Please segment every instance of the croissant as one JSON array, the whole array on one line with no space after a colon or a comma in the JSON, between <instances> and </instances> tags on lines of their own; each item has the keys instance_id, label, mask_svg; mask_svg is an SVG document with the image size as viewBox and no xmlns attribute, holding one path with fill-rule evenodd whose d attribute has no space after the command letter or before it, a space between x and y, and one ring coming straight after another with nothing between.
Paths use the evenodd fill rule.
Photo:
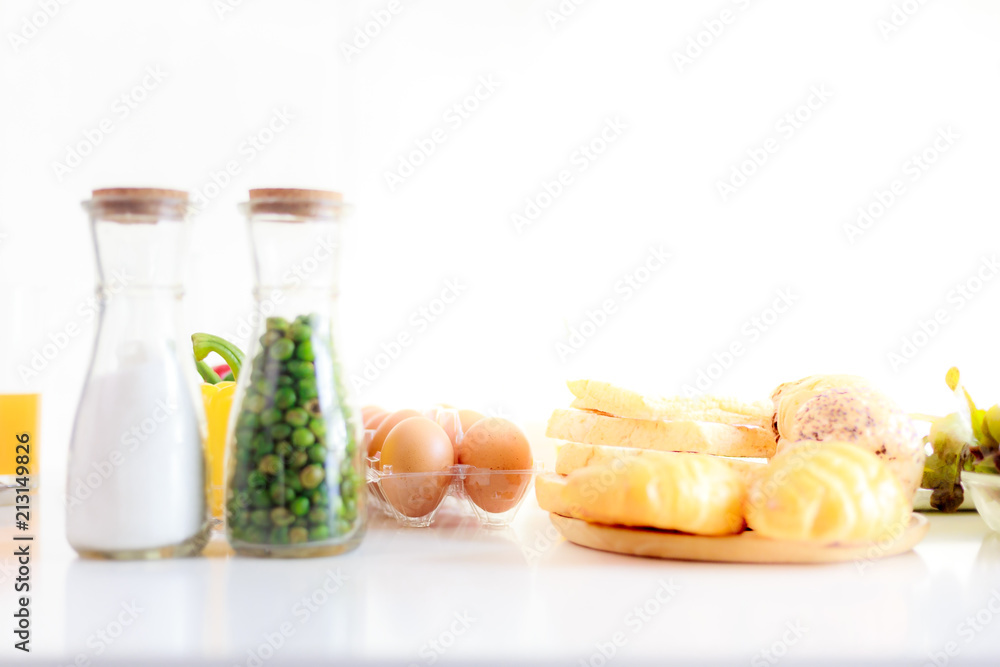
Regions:
<instances>
[{"instance_id":1,"label":"croissant","mask_svg":"<svg viewBox=\"0 0 1000 667\"><path fill-rule=\"evenodd\" d=\"M741 476L723 460L704 454L682 453L666 453L655 460L641 457L628 457L577 469L567 476L543 475L536 478L536 496L541 509L595 523L658 528L704 535L722 535L740 533L744 526L742 506L746 493L746 485Z\"/></svg>"},{"instance_id":2,"label":"croissant","mask_svg":"<svg viewBox=\"0 0 1000 667\"><path fill-rule=\"evenodd\" d=\"M765 470L752 484L744 508L747 524L757 534L774 539L815 541L820 543L869 542L898 533L910 521L911 501L886 465L873 454L851 443L803 441L793 443L773 458Z\"/></svg>"}]
</instances>

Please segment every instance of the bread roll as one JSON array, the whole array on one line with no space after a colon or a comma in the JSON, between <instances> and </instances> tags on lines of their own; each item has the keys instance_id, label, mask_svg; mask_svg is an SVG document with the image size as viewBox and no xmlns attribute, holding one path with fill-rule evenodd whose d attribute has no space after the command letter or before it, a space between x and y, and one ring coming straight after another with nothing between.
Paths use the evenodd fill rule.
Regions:
<instances>
[{"instance_id":1,"label":"bread roll","mask_svg":"<svg viewBox=\"0 0 1000 667\"><path fill-rule=\"evenodd\" d=\"M536 498L543 509L563 515L595 523L667 529L702 535L722 535L739 533L743 528L742 504L746 494L746 486L742 478L726 464L708 455L678 453L658 461L638 456L581 468L565 477L550 474L536 477Z\"/></svg>"},{"instance_id":2,"label":"bread roll","mask_svg":"<svg viewBox=\"0 0 1000 667\"><path fill-rule=\"evenodd\" d=\"M587 410L569 409L555 409L549 420L545 435L557 439L587 444L620 446L654 450L695 452L727 456L750 457L771 457L775 450L775 442L771 430L755 426L743 426L687 420L668 421L621 418Z\"/></svg>"},{"instance_id":3,"label":"bread roll","mask_svg":"<svg viewBox=\"0 0 1000 667\"><path fill-rule=\"evenodd\" d=\"M747 525L761 536L775 539L816 541L825 544L875 541L902 530L909 520L911 509L910 500L886 465L873 454L851 443L805 441L792 444L777 455L751 486L745 506Z\"/></svg>"}]
</instances>

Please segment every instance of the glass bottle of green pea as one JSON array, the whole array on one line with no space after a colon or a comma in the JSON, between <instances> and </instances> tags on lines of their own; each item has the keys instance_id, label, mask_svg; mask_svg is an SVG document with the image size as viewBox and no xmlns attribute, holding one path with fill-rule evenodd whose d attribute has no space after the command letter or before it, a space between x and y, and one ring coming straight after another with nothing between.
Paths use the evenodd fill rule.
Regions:
<instances>
[{"instance_id":1,"label":"glass bottle of green pea","mask_svg":"<svg viewBox=\"0 0 1000 667\"><path fill-rule=\"evenodd\" d=\"M338 232L344 205L338 193L314 190L266 189L250 191L250 200L241 207L247 215L256 268L256 336L251 349L252 367L240 375L228 439L226 507L227 538L238 555L265 557L304 557L325 556L349 551L359 544L365 531L364 461L358 412L351 408L335 347L338 246Z\"/></svg>"}]
</instances>

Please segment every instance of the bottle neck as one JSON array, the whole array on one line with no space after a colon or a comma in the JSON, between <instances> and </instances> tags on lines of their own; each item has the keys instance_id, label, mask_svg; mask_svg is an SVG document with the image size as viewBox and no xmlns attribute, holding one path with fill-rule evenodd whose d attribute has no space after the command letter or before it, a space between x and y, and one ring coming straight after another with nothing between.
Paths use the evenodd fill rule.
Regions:
<instances>
[{"instance_id":1,"label":"bottle neck","mask_svg":"<svg viewBox=\"0 0 1000 667\"><path fill-rule=\"evenodd\" d=\"M93 237L98 264L99 296L106 297L125 294L137 297L144 296L152 297L161 293L176 297L182 291L181 282L182 255L186 240L186 223L179 221L169 221L127 224L98 218L92 220Z\"/></svg>"}]
</instances>

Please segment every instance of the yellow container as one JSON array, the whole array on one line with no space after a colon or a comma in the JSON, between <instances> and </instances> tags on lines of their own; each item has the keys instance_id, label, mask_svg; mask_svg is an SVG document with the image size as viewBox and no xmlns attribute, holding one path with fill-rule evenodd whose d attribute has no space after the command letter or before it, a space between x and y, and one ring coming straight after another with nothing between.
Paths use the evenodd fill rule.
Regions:
<instances>
[{"instance_id":1,"label":"yellow container","mask_svg":"<svg viewBox=\"0 0 1000 667\"><path fill-rule=\"evenodd\" d=\"M17 475L18 457L25 457L19 460L27 463L29 474L33 477L37 473L40 451L38 447L38 428L39 394L0 394L0 477L12 477ZM37 479L32 479L32 487L37 483Z\"/></svg>"},{"instance_id":2,"label":"yellow container","mask_svg":"<svg viewBox=\"0 0 1000 667\"><path fill-rule=\"evenodd\" d=\"M213 385L206 383L201 385L202 394L207 422L207 438L206 445L211 511L214 518L221 520L224 514L224 501L225 489L224 474L225 470L224 457L229 417L232 406L236 383L231 381L224 381Z\"/></svg>"}]
</instances>

